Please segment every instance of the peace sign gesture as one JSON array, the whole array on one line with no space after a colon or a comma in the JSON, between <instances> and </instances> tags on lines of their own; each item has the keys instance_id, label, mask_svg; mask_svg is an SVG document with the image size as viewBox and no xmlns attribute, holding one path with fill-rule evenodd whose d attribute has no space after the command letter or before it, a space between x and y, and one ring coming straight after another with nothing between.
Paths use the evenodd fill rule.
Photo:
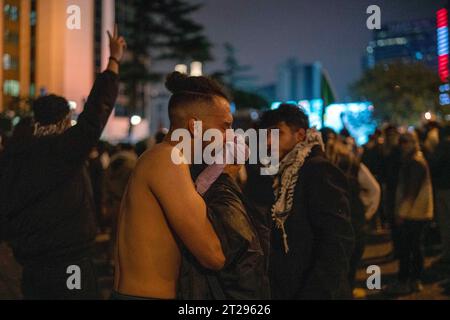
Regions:
<instances>
[{"instance_id":1,"label":"peace sign gesture","mask_svg":"<svg viewBox=\"0 0 450 320\"><path fill-rule=\"evenodd\" d=\"M127 45L125 39L121 36L119 36L118 26L119 25L115 24L113 36L108 30L107 33L109 38L110 46L110 56L118 61L119 63L123 57L124 51Z\"/></svg>"}]
</instances>

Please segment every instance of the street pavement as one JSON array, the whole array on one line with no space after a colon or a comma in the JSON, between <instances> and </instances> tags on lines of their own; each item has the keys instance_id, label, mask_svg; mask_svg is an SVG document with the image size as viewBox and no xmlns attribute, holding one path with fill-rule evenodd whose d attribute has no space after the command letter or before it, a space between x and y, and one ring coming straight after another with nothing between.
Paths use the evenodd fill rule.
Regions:
<instances>
[{"instance_id":1,"label":"street pavement","mask_svg":"<svg viewBox=\"0 0 450 320\"><path fill-rule=\"evenodd\" d=\"M362 265L357 274L357 285L360 289L356 291L362 293L360 299L374 299L379 300L388 299L411 300L450 300L450 271L448 266L444 267L439 264L439 257L435 248L431 247L427 247L426 269L423 280L424 288L422 292L396 297L387 295L384 290L368 290L366 282L369 275L366 271L368 266L375 265L379 266L381 270L381 284L383 288L395 282L398 263L392 256L392 246L387 233L382 232L372 234L369 238ZM21 299L20 281L21 273L20 267L15 261L9 248L4 244L0 244L0 300L10 300ZM98 257L95 262L98 268L100 293L103 299L107 299L110 295L113 282L112 271L112 267L107 261L105 252L107 252L107 238L105 235L98 237Z\"/></svg>"}]
</instances>

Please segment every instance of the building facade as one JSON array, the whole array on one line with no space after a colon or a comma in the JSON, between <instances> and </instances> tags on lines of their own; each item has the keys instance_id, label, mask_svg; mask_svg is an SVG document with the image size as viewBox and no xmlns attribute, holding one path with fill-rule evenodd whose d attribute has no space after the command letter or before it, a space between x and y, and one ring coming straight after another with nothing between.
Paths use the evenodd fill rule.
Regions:
<instances>
[{"instance_id":1,"label":"building facade","mask_svg":"<svg viewBox=\"0 0 450 320\"><path fill-rule=\"evenodd\" d=\"M0 112L5 110L14 98L22 98L35 97L41 94L50 93L65 96L80 112L94 80L95 73L105 67L108 55L106 30L113 28L115 8L113 0L0 0L0 5L2 17L0 21L0 54L1 59L0 74ZM80 29L72 29L67 26L67 21L72 13L67 9L74 5L80 9Z\"/></svg>"},{"instance_id":2,"label":"building facade","mask_svg":"<svg viewBox=\"0 0 450 320\"><path fill-rule=\"evenodd\" d=\"M437 48L436 19L432 18L424 19L386 24L379 30L375 30L373 34L373 39L368 45L364 63L364 68L372 68L379 63L389 63L399 61L405 63L422 62L437 71L438 67Z\"/></svg>"},{"instance_id":3,"label":"building facade","mask_svg":"<svg viewBox=\"0 0 450 320\"><path fill-rule=\"evenodd\" d=\"M330 79L326 71L319 62L308 64L299 63L297 59L289 59L278 67L278 76L276 86L276 101L288 101L311 100L320 99L324 100L325 104L333 103L337 99L335 91L331 84Z\"/></svg>"}]
</instances>

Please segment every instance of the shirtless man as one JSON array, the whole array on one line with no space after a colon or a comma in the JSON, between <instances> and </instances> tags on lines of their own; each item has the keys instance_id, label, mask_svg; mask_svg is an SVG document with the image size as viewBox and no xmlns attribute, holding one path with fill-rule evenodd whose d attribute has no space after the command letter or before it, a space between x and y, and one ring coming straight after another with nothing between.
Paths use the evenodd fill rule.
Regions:
<instances>
[{"instance_id":1,"label":"shirtless man","mask_svg":"<svg viewBox=\"0 0 450 320\"><path fill-rule=\"evenodd\" d=\"M197 193L187 164L176 165L172 158L174 147L179 143L171 141L172 133L177 129L188 129L193 137L195 121L202 121L204 131L213 128L221 130L225 137L225 131L231 128L233 119L231 114L229 102L226 95L217 83L205 77L188 77L175 72L168 77L166 86L173 94L169 103L169 113L171 124L171 129L165 141L144 154L140 159L132 175L123 200L118 223L115 281L113 299L175 299L177 294L177 286L181 261L181 255L179 246L180 242L193 254L201 265L212 270L220 270L225 265L225 259L220 242L207 216L206 206L201 196ZM184 156L178 151L180 157Z\"/></svg>"}]
</instances>

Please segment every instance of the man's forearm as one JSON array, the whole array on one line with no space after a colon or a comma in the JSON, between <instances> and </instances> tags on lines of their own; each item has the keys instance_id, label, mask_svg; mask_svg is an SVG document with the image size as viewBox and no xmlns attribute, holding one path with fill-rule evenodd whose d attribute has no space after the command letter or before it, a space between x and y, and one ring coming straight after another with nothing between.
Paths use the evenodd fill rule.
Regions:
<instances>
[{"instance_id":1,"label":"man's forearm","mask_svg":"<svg viewBox=\"0 0 450 320\"><path fill-rule=\"evenodd\" d=\"M119 74L119 63L116 61L112 59L110 59L107 67L107 70L112 72L116 74Z\"/></svg>"}]
</instances>

